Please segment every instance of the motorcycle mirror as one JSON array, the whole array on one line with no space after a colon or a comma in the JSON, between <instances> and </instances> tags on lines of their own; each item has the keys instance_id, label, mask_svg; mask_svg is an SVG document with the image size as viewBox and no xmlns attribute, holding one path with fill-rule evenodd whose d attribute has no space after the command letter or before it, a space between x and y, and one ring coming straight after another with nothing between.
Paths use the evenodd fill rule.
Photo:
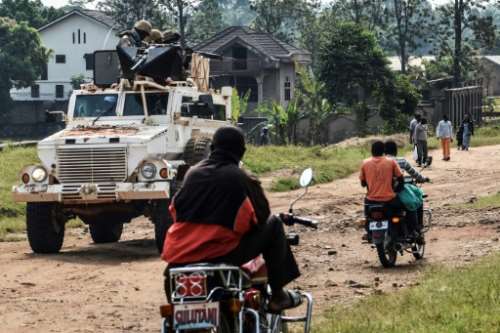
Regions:
<instances>
[{"instance_id":1,"label":"motorcycle mirror","mask_svg":"<svg viewBox=\"0 0 500 333\"><path fill-rule=\"evenodd\" d=\"M308 168L304 170L301 175L299 181L301 187L304 188L308 187L312 181L313 177L313 172L312 168Z\"/></svg>"}]
</instances>

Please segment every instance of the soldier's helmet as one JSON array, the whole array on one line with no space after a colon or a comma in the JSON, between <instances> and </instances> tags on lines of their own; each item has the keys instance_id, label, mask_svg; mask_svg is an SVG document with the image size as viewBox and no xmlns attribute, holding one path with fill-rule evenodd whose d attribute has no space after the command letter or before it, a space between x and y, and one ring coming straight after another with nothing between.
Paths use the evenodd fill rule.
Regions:
<instances>
[{"instance_id":1,"label":"soldier's helmet","mask_svg":"<svg viewBox=\"0 0 500 333\"><path fill-rule=\"evenodd\" d=\"M162 41L163 37L163 35L161 31L157 29L152 29L149 35L149 41L155 43L159 43Z\"/></svg>"},{"instance_id":2,"label":"soldier's helmet","mask_svg":"<svg viewBox=\"0 0 500 333\"><path fill-rule=\"evenodd\" d=\"M139 20L134 24L134 28L137 30L144 32L148 35L150 35L152 30L152 26L150 22L146 20Z\"/></svg>"}]
</instances>

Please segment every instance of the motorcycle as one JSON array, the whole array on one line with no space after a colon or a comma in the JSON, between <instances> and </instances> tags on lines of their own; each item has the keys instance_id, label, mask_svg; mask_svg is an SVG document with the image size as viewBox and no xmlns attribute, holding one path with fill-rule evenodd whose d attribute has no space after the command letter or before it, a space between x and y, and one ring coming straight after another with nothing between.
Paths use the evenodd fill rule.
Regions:
<instances>
[{"instance_id":1,"label":"motorcycle","mask_svg":"<svg viewBox=\"0 0 500 333\"><path fill-rule=\"evenodd\" d=\"M412 254L416 260L420 260L424 258L425 250L425 234L430 230L432 223L432 210L426 201L427 195L423 194L424 202L423 209L418 212L418 223L420 223L420 230L417 237L411 235L408 229L405 217L406 213L404 209L391 209L382 204L366 204L366 220L368 232L368 240L376 249L379 260L383 267L387 268L396 266L398 254L402 255L406 252ZM405 177L405 184L417 185L414 179L410 177Z\"/></svg>"},{"instance_id":2,"label":"motorcycle","mask_svg":"<svg viewBox=\"0 0 500 333\"><path fill-rule=\"evenodd\" d=\"M168 286L169 303L161 306L160 311L162 318L162 333L181 332L258 333L283 333L288 332L287 323L304 323L304 333L309 333L311 328L313 299L310 293L299 291L295 291L306 305L304 314L300 316L287 316L283 313L275 314L266 311L271 295L271 290L267 282L267 272L263 257L259 257L241 267L225 264L198 263L169 269ZM313 177L313 172L310 168L301 173L300 184L304 191L300 196L291 203L288 213L279 215L284 224L288 226L297 225L317 229L317 222L294 215L293 210L293 205L306 194ZM287 234L287 238L290 245L298 245L300 241L298 234Z\"/></svg>"}]
</instances>

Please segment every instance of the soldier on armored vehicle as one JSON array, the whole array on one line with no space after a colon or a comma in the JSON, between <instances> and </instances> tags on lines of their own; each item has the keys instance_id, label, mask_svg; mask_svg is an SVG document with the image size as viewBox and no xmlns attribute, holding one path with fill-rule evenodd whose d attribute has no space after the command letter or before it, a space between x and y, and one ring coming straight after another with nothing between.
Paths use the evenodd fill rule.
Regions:
<instances>
[{"instance_id":1,"label":"soldier on armored vehicle","mask_svg":"<svg viewBox=\"0 0 500 333\"><path fill-rule=\"evenodd\" d=\"M171 220L167 208L170 200L187 169L208 155L212 136L217 129L230 124L232 88L226 87L216 92L203 84L208 78L199 79L200 75L194 72L192 80L185 76L184 64L185 58L183 49L177 44L146 44L146 37L152 34L151 24L140 20L130 32L124 33L116 51L97 51L94 55L94 83L82 85L81 89L73 91L68 103L67 124L65 129L39 142L38 151L41 164L25 167L21 172L21 184L13 187L12 193L15 201L27 203L27 229L30 246L36 253L56 253L63 245L65 222L74 217L78 217L89 226L90 233L95 243L115 242L120 239L124 224L141 215L149 216L154 225L157 244L160 250ZM174 41L175 34L161 37Z\"/></svg>"}]
</instances>

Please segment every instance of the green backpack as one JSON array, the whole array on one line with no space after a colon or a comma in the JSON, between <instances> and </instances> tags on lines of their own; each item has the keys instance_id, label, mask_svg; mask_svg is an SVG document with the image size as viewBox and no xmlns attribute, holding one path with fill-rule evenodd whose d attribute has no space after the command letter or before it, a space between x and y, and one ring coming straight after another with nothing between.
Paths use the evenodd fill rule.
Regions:
<instances>
[{"instance_id":1,"label":"green backpack","mask_svg":"<svg viewBox=\"0 0 500 333\"><path fill-rule=\"evenodd\" d=\"M408 211L415 211L423 205L423 191L415 185L409 184L405 184L403 190L398 193L398 197Z\"/></svg>"}]
</instances>

